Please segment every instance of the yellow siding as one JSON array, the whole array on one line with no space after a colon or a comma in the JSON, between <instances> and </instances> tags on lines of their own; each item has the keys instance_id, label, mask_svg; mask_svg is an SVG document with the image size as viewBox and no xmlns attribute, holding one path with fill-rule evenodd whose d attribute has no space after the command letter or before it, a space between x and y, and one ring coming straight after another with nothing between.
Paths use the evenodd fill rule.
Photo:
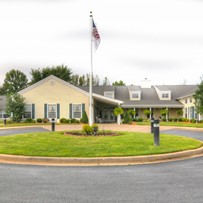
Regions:
<instances>
[{"instance_id":1,"label":"yellow siding","mask_svg":"<svg viewBox=\"0 0 203 203\"><path fill-rule=\"evenodd\" d=\"M60 105L60 118L69 118L69 104L71 103L76 104L80 104L84 103L85 105L85 109L88 115L89 109L88 104L89 98L88 96L84 94L77 90L73 89L73 88L66 85L59 81L52 79L49 80L35 87L24 93L21 93L24 98L26 103L34 103L35 105L35 118L44 118L44 104L55 104L59 103Z\"/></svg>"}]
</instances>

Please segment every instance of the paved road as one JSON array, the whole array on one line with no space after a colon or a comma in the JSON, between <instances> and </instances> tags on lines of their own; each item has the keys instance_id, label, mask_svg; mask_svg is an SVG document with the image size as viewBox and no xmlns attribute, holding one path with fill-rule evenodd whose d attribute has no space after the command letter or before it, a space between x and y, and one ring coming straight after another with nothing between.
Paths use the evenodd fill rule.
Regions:
<instances>
[{"instance_id":1,"label":"paved road","mask_svg":"<svg viewBox=\"0 0 203 203\"><path fill-rule=\"evenodd\" d=\"M29 133L36 132L45 132L49 131L49 130L39 127L27 127L25 128L16 128L4 129L0 129L0 136L10 135L17 134Z\"/></svg>"},{"instance_id":2,"label":"paved road","mask_svg":"<svg viewBox=\"0 0 203 203\"><path fill-rule=\"evenodd\" d=\"M169 134L178 135L189 137L203 141L203 131L197 130L199 129L194 130L190 130L186 129L188 130L183 129L179 129L175 128L177 129L174 129L164 130L159 133L165 134Z\"/></svg>"},{"instance_id":3,"label":"paved road","mask_svg":"<svg viewBox=\"0 0 203 203\"><path fill-rule=\"evenodd\" d=\"M175 162L146 165L109 167L56 167L36 166L10 165L0 164L0 202L5 203L72 203L82 203L86 202L91 203L118 203L130 202L137 203L185 203L198 203L202 202L203 196L203 158L195 158L193 159Z\"/></svg>"}]
</instances>

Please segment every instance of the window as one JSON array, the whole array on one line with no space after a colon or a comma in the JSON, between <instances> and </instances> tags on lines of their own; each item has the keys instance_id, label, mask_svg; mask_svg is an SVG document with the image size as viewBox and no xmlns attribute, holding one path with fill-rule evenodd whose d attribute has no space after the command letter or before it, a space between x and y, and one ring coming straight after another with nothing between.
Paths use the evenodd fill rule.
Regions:
<instances>
[{"instance_id":1,"label":"window","mask_svg":"<svg viewBox=\"0 0 203 203\"><path fill-rule=\"evenodd\" d=\"M190 103L192 103L192 97L190 97Z\"/></svg>"},{"instance_id":2,"label":"window","mask_svg":"<svg viewBox=\"0 0 203 203\"><path fill-rule=\"evenodd\" d=\"M48 118L56 118L57 112L57 105L55 104L48 104Z\"/></svg>"},{"instance_id":3,"label":"window","mask_svg":"<svg viewBox=\"0 0 203 203\"><path fill-rule=\"evenodd\" d=\"M185 99L185 104L187 104L187 99Z\"/></svg>"},{"instance_id":4,"label":"window","mask_svg":"<svg viewBox=\"0 0 203 203\"><path fill-rule=\"evenodd\" d=\"M72 118L81 118L82 116L82 105L80 104L72 104Z\"/></svg>"},{"instance_id":5,"label":"window","mask_svg":"<svg viewBox=\"0 0 203 203\"><path fill-rule=\"evenodd\" d=\"M162 93L162 98L169 98L169 94L167 93Z\"/></svg>"},{"instance_id":6,"label":"window","mask_svg":"<svg viewBox=\"0 0 203 203\"><path fill-rule=\"evenodd\" d=\"M139 94L137 93L132 93L131 98L134 99L138 99L139 98Z\"/></svg>"},{"instance_id":7,"label":"window","mask_svg":"<svg viewBox=\"0 0 203 203\"><path fill-rule=\"evenodd\" d=\"M141 92L139 91L131 91L129 92L130 94L130 100L140 100L141 96Z\"/></svg>"},{"instance_id":8,"label":"window","mask_svg":"<svg viewBox=\"0 0 203 203\"><path fill-rule=\"evenodd\" d=\"M27 104L26 103L25 108L24 118L32 118L32 104Z\"/></svg>"},{"instance_id":9,"label":"window","mask_svg":"<svg viewBox=\"0 0 203 203\"><path fill-rule=\"evenodd\" d=\"M109 98L114 99L114 92L112 91L106 91L105 93L104 91L104 96Z\"/></svg>"}]
</instances>

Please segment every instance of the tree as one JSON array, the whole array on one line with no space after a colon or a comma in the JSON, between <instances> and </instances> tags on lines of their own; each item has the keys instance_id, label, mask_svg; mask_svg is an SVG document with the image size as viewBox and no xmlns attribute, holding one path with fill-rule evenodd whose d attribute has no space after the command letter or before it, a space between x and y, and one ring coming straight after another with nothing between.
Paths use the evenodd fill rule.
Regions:
<instances>
[{"instance_id":1,"label":"tree","mask_svg":"<svg viewBox=\"0 0 203 203\"><path fill-rule=\"evenodd\" d=\"M71 81L70 83L76 86L88 86L89 84L89 74L84 75L80 76L77 74L73 75L72 74ZM98 86L99 84L99 79L98 75L94 76L92 78L92 85L94 86Z\"/></svg>"},{"instance_id":2,"label":"tree","mask_svg":"<svg viewBox=\"0 0 203 203\"><path fill-rule=\"evenodd\" d=\"M120 126L121 123L121 118L120 117L123 113L124 112L122 108L121 107L117 107L115 108L113 114L114 112L114 115L118 117L117 122Z\"/></svg>"},{"instance_id":3,"label":"tree","mask_svg":"<svg viewBox=\"0 0 203 203\"><path fill-rule=\"evenodd\" d=\"M103 81L103 86L109 86L110 84L109 80L106 76Z\"/></svg>"},{"instance_id":4,"label":"tree","mask_svg":"<svg viewBox=\"0 0 203 203\"><path fill-rule=\"evenodd\" d=\"M125 84L121 79L120 81L116 81L111 84L114 86L125 86Z\"/></svg>"},{"instance_id":5,"label":"tree","mask_svg":"<svg viewBox=\"0 0 203 203\"><path fill-rule=\"evenodd\" d=\"M72 73L71 69L66 66L62 65L58 65L60 66L54 66L50 68L51 67L46 67L41 70L39 69L32 69L30 73L32 78L30 84L33 84L51 75L53 75L65 81L69 82L71 81L71 77Z\"/></svg>"},{"instance_id":6,"label":"tree","mask_svg":"<svg viewBox=\"0 0 203 203\"><path fill-rule=\"evenodd\" d=\"M18 70L12 69L11 71L7 72L4 80L3 87L1 89L1 94L9 95L10 94L14 94L23 89L27 87L28 85L28 80L26 75L22 72Z\"/></svg>"},{"instance_id":7,"label":"tree","mask_svg":"<svg viewBox=\"0 0 203 203\"><path fill-rule=\"evenodd\" d=\"M203 112L203 77L201 77L201 82L198 86L198 88L195 93L193 97L194 97L195 100L196 112L202 114Z\"/></svg>"},{"instance_id":8,"label":"tree","mask_svg":"<svg viewBox=\"0 0 203 203\"><path fill-rule=\"evenodd\" d=\"M14 122L20 122L25 112L25 107L24 98L19 94L13 94L15 95L8 96L6 108L6 113L9 115L11 115Z\"/></svg>"}]
</instances>

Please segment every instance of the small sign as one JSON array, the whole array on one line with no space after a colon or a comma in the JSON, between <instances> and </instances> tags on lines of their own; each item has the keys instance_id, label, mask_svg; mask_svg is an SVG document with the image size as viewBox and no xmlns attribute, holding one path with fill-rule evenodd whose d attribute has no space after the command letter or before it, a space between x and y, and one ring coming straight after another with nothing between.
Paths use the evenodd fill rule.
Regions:
<instances>
[{"instance_id":1,"label":"small sign","mask_svg":"<svg viewBox=\"0 0 203 203\"><path fill-rule=\"evenodd\" d=\"M154 127L159 127L159 124L154 124Z\"/></svg>"}]
</instances>

